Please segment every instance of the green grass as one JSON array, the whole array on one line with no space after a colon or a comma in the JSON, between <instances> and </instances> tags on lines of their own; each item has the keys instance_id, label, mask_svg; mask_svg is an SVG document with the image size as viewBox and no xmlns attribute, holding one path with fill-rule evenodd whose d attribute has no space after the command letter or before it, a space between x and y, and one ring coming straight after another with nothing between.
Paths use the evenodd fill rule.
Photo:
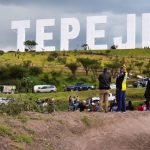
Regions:
<instances>
[{"instance_id":1,"label":"green grass","mask_svg":"<svg viewBox=\"0 0 150 150\"><path fill-rule=\"evenodd\" d=\"M88 91L70 92L66 92L48 93L35 93L19 94L15 94L11 95L11 93L8 97L14 98L18 101L14 104L15 103L11 103L14 105L8 105L2 109L0 106L1 112L2 113L7 113L8 115L17 116L18 116L17 118L23 123L26 123L28 120L29 119L25 116L20 115L19 117L18 115L21 113L20 109L23 111L31 111L42 112L46 112L50 109L49 108L43 107L38 106L34 101L35 101L38 99L44 99L54 97L55 101L55 107L56 111L66 111L68 108L68 99L70 95L73 96L78 96L80 100L85 100L90 97L100 96L99 95L99 90L95 90L93 91ZM144 95L145 88L128 88L127 93L127 101L131 100L136 107L138 105L145 100ZM0 93L0 97L4 97L7 95L1 94ZM115 94L115 90L111 90L112 93ZM10 107L11 106L12 106L14 107ZM13 108L13 110L11 109Z\"/></svg>"},{"instance_id":2,"label":"green grass","mask_svg":"<svg viewBox=\"0 0 150 150\"><path fill-rule=\"evenodd\" d=\"M88 117L87 116L83 116L81 119L81 121L85 126L89 127L90 125L90 121Z\"/></svg>"},{"instance_id":3,"label":"green grass","mask_svg":"<svg viewBox=\"0 0 150 150\"><path fill-rule=\"evenodd\" d=\"M0 136L7 137L8 137L15 142L24 142L30 144L32 141L32 137L30 135L22 133L18 133L14 132L12 128L7 125L2 125L1 123L0 128Z\"/></svg>"},{"instance_id":4,"label":"green grass","mask_svg":"<svg viewBox=\"0 0 150 150\"><path fill-rule=\"evenodd\" d=\"M17 115L17 119L21 121L22 123L26 123L29 119L30 118L22 114L18 114L20 115Z\"/></svg>"},{"instance_id":5,"label":"green grass","mask_svg":"<svg viewBox=\"0 0 150 150\"><path fill-rule=\"evenodd\" d=\"M8 94L10 95L0 93L0 97L7 97L14 98L20 101L25 100L34 100L32 101L42 98L54 97L56 100L67 101L68 101L68 97L71 95L72 96L79 96L80 100L85 99L89 97L99 96L99 90L92 90L90 91L81 91L65 92L48 93L29 93L13 94ZM144 94L145 88L128 88L126 94L127 92L127 98L134 98L130 100L138 100L142 99L143 101L144 97ZM111 90L112 93L115 94L115 90Z\"/></svg>"},{"instance_id":6,"label":"green grass","mask_svg":"<svg viewBox=\"0 0 150 150\"><path fill-rule=\"evenodd\" d=\"M28 144L32 143L32 137L26 134L20 133L22 134L18 134L14 135L13 140L16 142L24 142Z\"/></svg>"},{"instance_id":7,"label":"green grass","mask_svg":"<svg viewBox=\"0 0 150 150\"><path fill-rule=\"evenodd\" d=\"M12 135L12 131L11 128L6 125L2 125L1 123L0 128L0 136L11 136Z\"/></svg>"},{"instance_id":8,"label":"green grass","mask_svg":"<svg viewBox=\"0 0 150 150\"><path fill-rule=\"evenodd\" d=\"M0 56L1 60L1 65L4 64L22 64L24 60L25 61L30 60L32 61L32 64L39 66L49 66L51 65L56 68L55 64L56 65L60 65L60 63L56 61L54 62L49 62L48 63L47 58L50 53L51 52L38 53L40 52L37 52L33 53L19 53L19 59L17 54L17 56L15 56L15 53L5 53L4 55ZM150 57L150 50L148 49L130 49L128 50L113 50L109 51L108 55L113 56L132 57L138 56L139 57ZM82 53L83 51L78 51L78 52L75 56L73 51L68 51L67 53L66 51L67 57L67 62L69 62L76 61L76 58L81 57L85 57L96 58L100 58L100 55L90 54L90 57L88 53L90 51L86 51L85 50L83 55ZM105 50L98 50L96 51L92 51L94 52L102 54L107 54L107 51ZM102 58L103 58L109 61L108 56L102 55L101 59ZM59 55L62 57L63 52L59 52Z\"/></svg>"}]
</instances>

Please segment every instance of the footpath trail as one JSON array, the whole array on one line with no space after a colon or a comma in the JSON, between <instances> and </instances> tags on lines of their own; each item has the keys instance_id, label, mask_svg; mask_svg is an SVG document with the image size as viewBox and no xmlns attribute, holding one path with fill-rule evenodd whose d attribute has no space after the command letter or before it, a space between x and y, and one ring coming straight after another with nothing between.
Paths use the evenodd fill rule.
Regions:
<instances>
[{"instance_id":1,"label":"footpath trail","mask_svg":"<svg viewBox=\"0 0 150 150\"><path fill-rule=\"evenodd\" d=\"M68 149L77 150L150 150L150 113L148 112L128 112L125 114L120 114L116 113L108 114L101 114L98 116L94 114L94 117L98 118L97 119L97 125L93 128L91 128L82 133L82 135L72 138L68 137L66 140L64 147L65 150L70 150ZM102 120L99 118L103 118Z\"/></svg>"},{"instance_id":2,"label":"footpath trail","mask_svg":"<svg viewBox=\"0 0 150 150\"><path fill-rule=\"evenodd\" d=\"M52 114L43 114L28 112L23 113L24 116L28 117L28 120L26 122L22 122L17 119L1 116L0 124L7 125L11 127L17 132L28 133L32 131L33 135L33 139L31 143L26 143L24 142L20 143L16 143L7 136L0 136L0 150L6 149L9 150L9 149L13 150L17 147L21 147L26 150L45 150L49 149L54 150L150 150L150 112L141 112L133 111L135 112L119 113L114 112L112 113L106 113L94 112L96 113L86 112L81 113L79 112L59 112Z\"/></svg>"}]
</instances>

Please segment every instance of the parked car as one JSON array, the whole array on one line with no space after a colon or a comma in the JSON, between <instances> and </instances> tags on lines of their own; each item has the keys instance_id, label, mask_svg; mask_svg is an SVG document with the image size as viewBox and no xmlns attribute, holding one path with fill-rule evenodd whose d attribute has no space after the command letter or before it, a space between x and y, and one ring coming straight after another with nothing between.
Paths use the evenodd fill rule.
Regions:
<instances>
[{"instance_id":1,"label":"parked car","mask_svg":"<svg viewBox=\"0 0 150 150\"><path fill-rule=\"evenodd\" d=\"M111 93L109 93L108 101L110 101L111 102L116 100L116 97ZM93 97L92 100L92 102L97 103L100 99L100 97Z\"/></svg>"},{"instance_id":2,"label":"parked car","mask_svg":"<svg viewBox=\"0 0 150 150\"><path fill-rule=\"evenodd\" d=\"M146 87L147 85L148 80L144 79L143 80L139 80L133 83L133 87L138 87L136 88L142 87Z\"/></svg>"},{"instance_id":3,"label":"parked car","mask_svg":"<svg viewBox=\"0 0 150 150\"><path fill-rule=\"evenodd\" d=\"M0 85L0 92L3 93L14 94L16 90L16 86L14 85Z\"/></svg>"},{"instance_id":4,"label":"parked car","mask_svg":"<svg viewBox=\"0 0 150 150\"><path fill-rule=\"evenodd\" d=\"M92 85L90 85L83 83L77 83L76 85L70 86L66 86L65 89L67 91L76 91L89 90L93 90L96 88Z\"/></svg>"},{"instance_id":5,"label":"parked car","mask_svg":"<svg viewBox=\"0 0 150 150\"><path fill-rule=\"evenodd\" d=\"M8 98L4 97L0 97L0 105L6 105L7 104L15 101L15 99Z\"/></svg>"},{"instance_id":6,"label":"parked car","mask_svg":"<svg viewBox=\"0 0 150 150\"><path fill-rule=\"evenodd\" d=\"M111 84L110 85L111 90L112 89L116 89L116 85L117 84L113 83Z\"/></svg>"},{"instance_id":7,"label":"parked car","mask_svg":"<svg viewBox=\"0 0 150 150\"><path fill-rule=\"evenodd\" d=\"M36 93L42 93L55 92L57 91L57 89L55 85L35 85L33 88L33 92Z\"/></svg>"}]
</instances>

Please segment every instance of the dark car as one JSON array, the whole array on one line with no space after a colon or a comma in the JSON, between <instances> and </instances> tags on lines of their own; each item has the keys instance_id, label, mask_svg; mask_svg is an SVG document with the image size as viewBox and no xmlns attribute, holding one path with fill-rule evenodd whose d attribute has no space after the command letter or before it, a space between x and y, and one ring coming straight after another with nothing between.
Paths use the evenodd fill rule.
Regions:
<instances>
[{"instance_id":1,"label":"dark car","mask_svg":"<svg viewBox=\"0 0 150 150\"><path fill-rule=\"evenodd\" d=\"M90 85L82 83L77 83L76 85L72 86L68 86L64 87L67 88L64 90L69 91L76 91L89 90L93 90L96 88L92 85Z\"/></svg>"},{"instance_id":2,"label":"dark car","mask_svg":"<svg viewBox=\"0 0 150 150\"><path fill-rule=\"evenodd\" d=\"M138 87L136 88L142 87L146 87L147 83L147 80L141 80L137 81L133 83L133 87Z\"/></svg>"}]
</instances>

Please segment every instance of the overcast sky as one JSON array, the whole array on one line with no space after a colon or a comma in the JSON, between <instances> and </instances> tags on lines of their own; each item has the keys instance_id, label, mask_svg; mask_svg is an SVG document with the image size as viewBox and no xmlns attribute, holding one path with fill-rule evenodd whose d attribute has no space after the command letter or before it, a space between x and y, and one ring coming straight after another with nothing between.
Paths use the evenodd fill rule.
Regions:
<instances>
[{"instance_id":1,"label":"overcast sky","mask_svg":"<svg viewBox=\"0 0 150 150\"><path fill-rule=\"evenodd\" d=\"M123 36L123 41L126 42L126 14L137 14L137 22L136 43L136 47L141 47L141 17L142 13L150 13L150 4L149 0L124 0L126 1L120 0L0 0L0 20L1 18L0 25L0 49L6 49L10 50L12 49L16 49L17 35L15 31L11 29L11 21L18 20L31 20L31 28L27 30L26 35L26 39L35 40L35 35L36 35L35 31L36 19L56 19L56 23L55 27L51 27L48 31L53 31L54 36L54 40L47 44L51 44L52 46L56 46L56 50L60 48L60 18L68 17L75 17L79 19L81 27L80 35L75 39L70 41L70 46L69 44L70 49L80 49L82 44L85 43L86 29L86 16L97 16L105 15L108 17L107 22L108 23L100 28L106 31L105 38L98 41L98 43L108 44L108 46L113 45L113 37L119 36Z\"/></svg>"}]
</instances>

